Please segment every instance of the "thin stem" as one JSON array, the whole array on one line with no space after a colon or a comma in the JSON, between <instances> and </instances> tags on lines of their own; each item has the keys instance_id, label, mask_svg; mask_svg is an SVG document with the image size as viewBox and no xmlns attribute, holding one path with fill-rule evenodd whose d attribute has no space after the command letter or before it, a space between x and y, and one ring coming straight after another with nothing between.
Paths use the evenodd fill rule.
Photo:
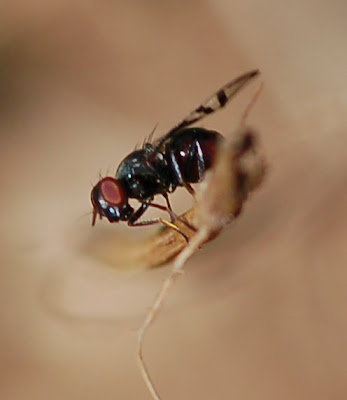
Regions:
<instances>
[{"instance_id":1,"label":"thin stem","mask_svg":"<svg viewBox=\"0 0 347 400\"><path fill-rule=\"evenodd\" d=\"M148 312L144 321L138 332L137 349L137 355L139 367L144 380L153 400L161 400L160 396L155 386L144 361L143 352L143 345L144 337L148 329L152 324L158 315L171 288L178 277L183 273L183 269L186 262L208 238L210 232L208 227L202 227L190 241L186 248L178 255L173 264L173 266L169 276L165 280L152 306Z\"/></svg>"}]
</instances>

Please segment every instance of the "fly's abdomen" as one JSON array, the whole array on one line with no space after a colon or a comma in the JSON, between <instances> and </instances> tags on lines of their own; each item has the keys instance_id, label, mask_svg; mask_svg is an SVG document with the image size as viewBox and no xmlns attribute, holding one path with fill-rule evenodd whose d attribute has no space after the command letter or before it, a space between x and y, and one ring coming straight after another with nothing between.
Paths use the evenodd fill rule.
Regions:
<instances>
[{"instance_id":1,"label":"fly's abdomen","mask_svg":"<svg viewBox=\"0 0 347 400\"><path fill-rule=\"evenodd\" d=\"M214 163L217 151L218 143L224 139L222 135L215 131L199 128L188 128L183 130L169 141L167 151L169 154L170 167L177 181L178 186L184 183L199 183L203 178L205 173Z\"/></svg>"}]
</instances>

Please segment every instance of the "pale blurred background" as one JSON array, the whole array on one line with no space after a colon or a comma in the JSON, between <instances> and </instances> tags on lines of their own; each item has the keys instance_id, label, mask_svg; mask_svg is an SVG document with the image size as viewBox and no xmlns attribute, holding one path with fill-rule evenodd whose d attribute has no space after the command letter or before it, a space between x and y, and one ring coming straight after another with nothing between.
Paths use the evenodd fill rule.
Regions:
<instances>
[{"instance_id":1,"label":"pale blurred background","mask_svg":"<svg viewBox=\"0 0 347 400\"><path fill-rule=\"evenodd\" d=\"M99 171L113 174L120 160L148 135L158 121L157 136L163 133L221 84L252 68L260 68L266 88L247 121L260 133L262 150L270 164L266 181L248 202L240 219L217 239L193 257L187 265L187 272L175 286L166 308L149 333L145 345L146 360L163 399L342 399L347 397L347 252L345 243L347 231L347 91L347 3L343 1L224 0L210 1L78 1L6 0L0 4L0 127L1 199L0 398L5 400L150 399L135 360L136 331L169 269L147 271L121 271L122 265L106 265L81 250L81 245L105 232L119 240L137 241L154 231L100 223L91 230L89 196L91 184L97 181ZM230 135L237 126L242 112L256 89L256 84L248 88L225 110L202 124ZM186 202L179 194L175 200L174 209L184 210Z\"/></svg>"}]
</instances>

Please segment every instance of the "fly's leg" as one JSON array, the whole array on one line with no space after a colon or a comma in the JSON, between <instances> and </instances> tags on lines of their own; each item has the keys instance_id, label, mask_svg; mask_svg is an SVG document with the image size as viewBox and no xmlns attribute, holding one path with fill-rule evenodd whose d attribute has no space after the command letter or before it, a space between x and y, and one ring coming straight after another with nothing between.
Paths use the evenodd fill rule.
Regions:
<instances>
[{"instance_id":1,"label":"fly's leg","mask_svg":"<svg viewBox=\"0 0 347 400\"><path fill-rule=\"evenodd\" d=\"M132 227L147 226L161 223L162 224L174 230L183 236L183 237L188 243L189 239L187 235L178 227L175 224L160 217L145 221L137 221L144 213L148 208L150 206L164 210L169 210L164 206L153 203L142 203L138 210L134 213L128 221L128 225Z\"/></svg>"},{"instance_id":2,"label":"fly's leg","mask_svg":"<svg viewBox=\"0 0 347 400\"><path fill-rule=\"evenodd\" d=\"M189 242L189 237L178 227L174 224L162 218L158 217L151 220L135 222L128 222L128 225L132 227L141 226L146 226L158 224L160 223L174 230L178 233L182 235L188 244Z\"/></svg>"}]
</instances>

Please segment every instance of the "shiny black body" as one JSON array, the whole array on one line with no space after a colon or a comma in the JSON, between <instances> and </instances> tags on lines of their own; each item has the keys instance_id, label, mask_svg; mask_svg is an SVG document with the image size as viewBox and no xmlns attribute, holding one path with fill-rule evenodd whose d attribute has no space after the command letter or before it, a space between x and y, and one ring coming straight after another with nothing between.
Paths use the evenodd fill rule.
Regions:
<instances>
[{"instance_id":1,"label":"shiny black body","mask_svg":"<svg viewBox=\"0 0 347 400\"><path fill-rule=\"evenodd\" d=\"M142 149L134 151L122 160L116 172L116 179L123 184L123 186L129 198L134 198L142 201L151 199L157 194L162 194L170 192L171 184L171 176L165 155L158 150L150 143L145 143Z\"/></svg>"},{"instance_id":2,"label":"shiny black body","mask_svg":"<svg viewBox=\"0 0 347 400\"><path fill-rule=\"evenodd\" d=\"M218 142L224 137L217 132L201 128L184 128L179 131L158 148L149 143L145 143L141 150L137 150L129 154L120 164L116 173L116 179L123 183L123 186L130 198L134 198L146 202L152 200L155 195L162 194L171 193L175 190L177 186L186 186L192 183L197 183L202 180L206 170L212 166L214 161Z\"/></svg>"},{"instance_id":3,"label":"shiny black body","mask_svg":"<svg viewBox=\"0 0 347 400\"><path fill-rule=\"evenodd\" d=\"M184 128L166 142L164 146L164 153L166 157L171 176L172 183L176 186L184 186L187 184L201 182L205 173L213 164L215 159L217 147L220 141L223 140L223 136L218 132L201 128Z\"/></svg>"},{"instance_id":4,"label":"shiny black body","mask_svg":"<svg viewBox=\"0 0 347 400\"><path fill-rule=\"evenodd\" d=\"M204 178L205 172L214 164L218 143L224 138L216 131L190 126L208 115L224 107L232 97L260 72L255 69L240 76L225 85L187 115L183 120L155 142L146 142L141 149L134 151L124 158L117 169L115 178L109 177L102 178L93 188L91 194L91 199L93 207L93 225L97 216L105 217L111 222L127 221L130 226L148 225L159 222L164 223L172 228L176 229L175 225L159 218L154 220L138 222L139 219L150 206L170 212L171 220L175 219L167 196L178 187L184 187L191 193L195 193L190 184L198 183ZM163 195L167 203L167 207L153 203L155 195ZM141 204L136 211L129 205L129 198L137 199Z\"/></svg>"}]
</instances>

